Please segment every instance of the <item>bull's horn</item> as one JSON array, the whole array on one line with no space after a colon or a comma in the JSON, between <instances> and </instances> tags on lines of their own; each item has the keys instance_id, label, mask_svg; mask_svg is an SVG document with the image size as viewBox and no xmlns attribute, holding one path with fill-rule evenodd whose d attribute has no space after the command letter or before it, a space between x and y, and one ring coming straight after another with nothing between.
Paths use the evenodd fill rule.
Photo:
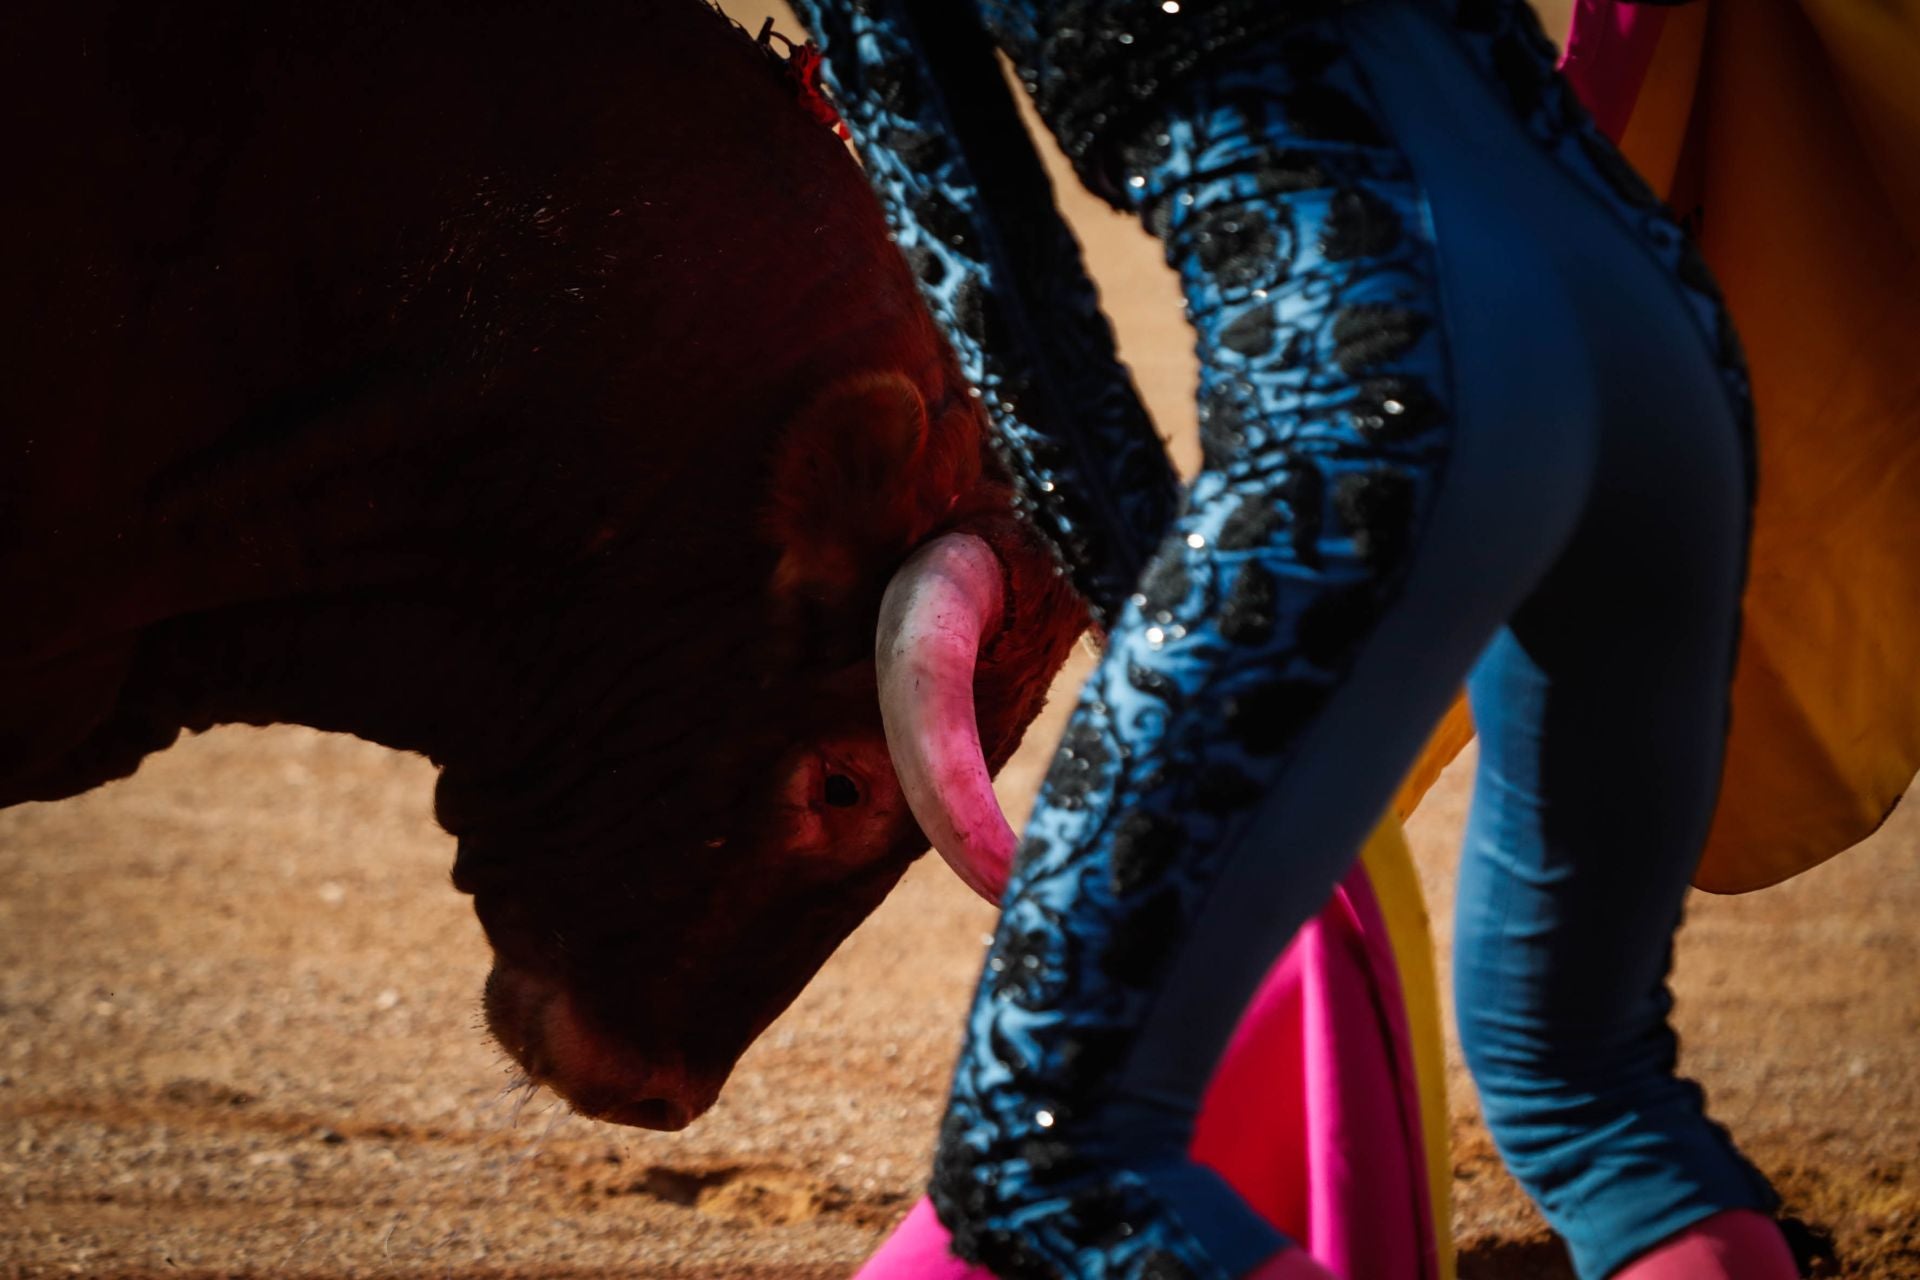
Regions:
<instances>
[{"instance_id":1,"label":"bull's horn","mask_svg":"<svg viewBox=\"0 0 1920 1280\"><path fill-rule=\"evenodd\" d=\"M979 736L974 700L974 671L982 637L998 627L1004 608L1003 570L993 551L976 535L946 534L918 549L893 576L882 601L875 649L880 706L891 758L908 804L927 838L965 883L992 902L1000 900L1017 842L994 793Z\"/></svg>"}]
</instances>

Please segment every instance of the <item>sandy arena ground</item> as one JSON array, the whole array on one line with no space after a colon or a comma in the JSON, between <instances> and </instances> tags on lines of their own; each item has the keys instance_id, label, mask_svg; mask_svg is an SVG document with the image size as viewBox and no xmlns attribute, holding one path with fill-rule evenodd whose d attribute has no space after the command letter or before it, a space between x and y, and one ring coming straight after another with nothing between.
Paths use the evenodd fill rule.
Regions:
<instances>
[{"instance_id":1,"label":"sandy arena ground","mask_svg":"<svg viewBox=\"0 0 1920 1280\"><path fill-rule=\"evenodd\" d=\"M422 760L299 729L224 729L181 744L128 781L72 802L0 812L0 1277L421 1277L817 1280L847 1275L919 1191L958 1026L992 916L934 862L924 862L747 1057L716 1110L680 1136L608 1128L505 1093L508 1068L477 1026L486 950L465 901L447 886L452 845L429 819L430 768ZM1698 898L1681 939L1678 984L1685 1068L1706 1083L1717 1110L1804 1217L1833 1233L1838 1260L1822 1274L1914 1280L1920 1269L1920 806L1911 803L1868 845L1780 889L1738 899ZM1188 342L1166 274L1135 230L1082 201L1073 205L1143 387L1175 434L1190 433ZM1568 1277L1562 1256L1493 1156L1457 1057L1451 1068L1455 1211L1464 1278ZM1461 762L1411 824L1443 945L1467 777ZM1003 781L1010 806L1022 812L1057 729L1058 703Z\"/></svg>"}]
</instances>

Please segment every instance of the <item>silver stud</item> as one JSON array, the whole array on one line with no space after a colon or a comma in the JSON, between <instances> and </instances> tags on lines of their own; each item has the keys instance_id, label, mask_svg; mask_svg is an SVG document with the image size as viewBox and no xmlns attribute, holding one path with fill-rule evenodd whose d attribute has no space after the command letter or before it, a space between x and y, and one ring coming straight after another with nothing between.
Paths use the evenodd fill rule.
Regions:
<instances>
[{"instance_id":1,"label":"silver stud","mask_svg":"<svg viewBox=\"0 0 1920 1280\"><path fill-rule=\"evenodd\" d=\"M1196 532L1188 535L1186 539L1186 544L1191 548L1196 550L1203 549L1206 545L1206 539L1203 534Z\"/></svg>"}]
</instances>

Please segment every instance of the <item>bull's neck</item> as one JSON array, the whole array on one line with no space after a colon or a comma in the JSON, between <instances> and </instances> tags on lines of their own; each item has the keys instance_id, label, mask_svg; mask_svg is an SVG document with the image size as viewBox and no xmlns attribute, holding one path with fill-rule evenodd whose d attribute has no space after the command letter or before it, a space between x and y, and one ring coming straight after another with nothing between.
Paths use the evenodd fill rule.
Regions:
<instances>
[{"instance_id":1,"label":"bull's neck","mask_svg":"<svg viewBox=\"0 0 1920 1280\"><path fill-rule=\"evenodd\" d=\"M160 624L146 634L127 694L129 702L196 730L220 723L295 724L348 733L395 749L419 752L444 765L497 759L503 750L498 729L509 716L515 680L538 680L536 669L512 670L477 633L478 624L398 590L388 593L285 601L224 609Z\"/></svg>"},{"instance_id":2,"label":"bull's neck","mask_svg":"<svg viewBox=\"0 0 1920 1280\"><path fill-rule=\"evenodd\" d=\"M233 607L156 626L144 641L134 696L177 708L176 723L195 728L223 722L302 724L424 754L445 768L441 793L465 796L469 816L515 820L513 811L576 785L587 756L579 744L597 739L618 718L622 746L644 753L656 738L686 729L660 708L754 659L740 648L763 633L743 625L723 633L686 624L688 619L740 608L737 573L711 556L690 559L710 571L699 584L660 577L656 544L651 538L582 569L555 563L550 580L537 591L510 566L485 566L479 581L443 565L415 580L320 596ZM669 603L682 626L661 613Z\"/></svg>"},{"instance_id":3,"label":"bull's neck","mask_svg":"<svg viewBox=\"0 0 1920 1280\"><path fill-rule=\"evenodd\" d=\"M651 477L580 464L574 438L555 431L531 450L518 435L499 436L483 416L452 413L440 400L466 404L459 393L354 404L351 412L280 433L259 447L229 441L177 465L152 505L138 563L125 576L161 588L120 592L121 626L143 634L130 696L194 729L225 722L298 724L342 732L465 767L509 768L517 745L550 730L534 720L569 680L566 627L605 577L631 581L633 564L607 565L621 550L599 546L609 490L643 497Z\"/></svg>"}]
</instances>

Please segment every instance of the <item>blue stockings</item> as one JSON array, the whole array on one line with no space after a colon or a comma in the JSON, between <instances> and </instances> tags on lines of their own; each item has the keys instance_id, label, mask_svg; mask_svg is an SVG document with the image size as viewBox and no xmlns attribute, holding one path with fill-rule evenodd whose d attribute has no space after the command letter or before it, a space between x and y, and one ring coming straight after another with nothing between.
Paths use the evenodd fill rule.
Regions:
<instances>
[{"instance_id":1,"label":"blue stockings","mask_svg":"<svg viewBox=\"0 0 1920 1280\"><path fill-rule=\"evenodd\" d=\"M1736 343L1691 247L1572 102L1525 7L1512 0L1371 0L1228 41L1189 62L1121 129L1068 90L1078 45L1149 29L1162 5L1035 0L981 6L1061 130L1087 179L1142 216L1180 275L1199 342L1205 469L1112 622L1105 658L1084 689L1031 823L970 1018L932 1188L957 1250L1007 1276L1236 1277L1285 1244L1218 1179L1185 1156L1200 1097L1243 1005L1276 954L1328 895L1460 681L1468 675L1482 753L1460 878L1455 973L1463 1042L1501 1152L1571 1247L1581 1276L1603 1276L1674 1231L1725 1208L1772 1208L1771 1190L1704 1114L1699 1089L1677 1077L1666 982L1671 937L1716 797L1746 534L1745 381ZM1045 449L1013 458L1035 488L1074 483L1071 457L1048 473Z\"/></svg>"}]
</instances>

